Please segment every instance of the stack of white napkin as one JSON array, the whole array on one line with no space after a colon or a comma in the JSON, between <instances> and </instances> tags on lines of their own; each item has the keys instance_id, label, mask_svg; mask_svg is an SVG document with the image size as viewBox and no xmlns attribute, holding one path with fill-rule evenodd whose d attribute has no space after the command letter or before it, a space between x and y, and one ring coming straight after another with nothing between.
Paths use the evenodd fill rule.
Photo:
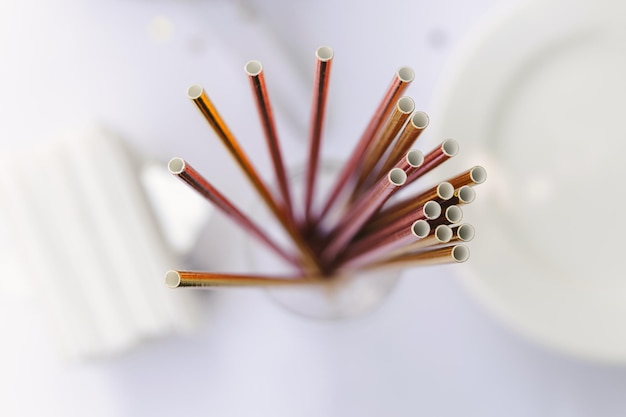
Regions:
<instances>
[{"instance_id":1,"label":"stack of white napkin","mask_svg":"<svg viewBox=\"0 0 626 417\"><path fill-rule=\"evenodd\" d=\"M177 254L165 236L182 235L175 218L183 220L182 229L196 228L208 214L208 204L197 205L192 192L155 196L154 192L175 190L188 191L173 178L166 178L176 183L176 187L159 187L150 179L152 196L148 197L142 178L145 166L120 138L102 129L93 128L67 134L57 139L45 142L36 149L20 155L2 156L4 175L0 176L0 212L10 233L11 245L18 257L10 262L17 267L15 272L1 275L0 280L27 280L38 298L60 350L66 357L81 358L107 355L126 350L142 341L191 330L197 326L200 313L198 295L183 291L172 291L163 284L164 271L180 265ZM170 205L187 212L169 213L171 220L164 231L152 204L156 201L180 202ZM159 207L160 217L167 216L167 207Z\"/></svg>"}]
</instances>

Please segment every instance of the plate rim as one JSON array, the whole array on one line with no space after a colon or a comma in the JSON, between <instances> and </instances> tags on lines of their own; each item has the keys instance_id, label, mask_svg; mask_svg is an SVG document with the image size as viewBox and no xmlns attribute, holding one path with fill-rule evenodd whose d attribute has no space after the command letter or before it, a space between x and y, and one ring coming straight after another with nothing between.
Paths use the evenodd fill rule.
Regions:
<instances>
[{"instance_id":1,"label":"plate rim","mask_svg":"<svg viewBox=\"0 0 626 417\"><path fill-rule=\"evenodd\" d=\"M520 3L501 5L485 15L468 37L455 48L437 85L434 90L432 130L438 138L443 131L443 119L450 119L450 115L446 115L447 108L456 95L455 88L461 83L468 68L475 64L476 59L490 44L503 42L501 34L502 30L511 31L525 19L538 13L545 17L558 12L566 2L556 0L547 2ZM626 349L620 352L609 348L598 348L598 343L574 345L569 341L548 337L531 323L534 319L520 317L519 311L507 306L506 298L502 298L496 294L485 279L479 278L480 272L473 268L471 260L460 268L455 268L461 285L493 316L517 332L544 346L573 357L614 364L626 364ZM583 7L571 15L559 14L561 20L551 35L570 32L575 29L584 30L585 26L595 24L600 15L589 8ZM540 40L542 33L537 33L533 41ZM533 49L531 44L524 45ZM535 51L538 44L534 44Z\"/></svg>"}]
</instances>

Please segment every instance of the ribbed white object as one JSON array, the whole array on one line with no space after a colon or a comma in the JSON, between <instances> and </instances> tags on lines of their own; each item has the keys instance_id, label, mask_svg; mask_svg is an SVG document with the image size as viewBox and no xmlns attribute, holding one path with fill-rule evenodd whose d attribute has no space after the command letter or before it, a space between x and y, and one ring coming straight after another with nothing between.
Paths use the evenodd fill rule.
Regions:
<instances>
[{"instance_id":1,"label":"ribbed white object","mask_svg":"<svg viewBox=\"0 0 626 417\"><path fill-rule=\"evenodd\" d=\"M1 205L17 249L17 274L2 279L30 280L61 351L66 356L77 358L106 355L126 350L144 340L190 331L197 325L199 313L198 295L189 292L171 291L163 284L163 272L180 264L175 253L166 240L159 224L176 228L176 219L158 223L150 202L160 198L148 198L141 181L142 164L120 138L101 129L90 129L67 134L26 153L3 158L2 164L6 175L0 176ZM177 214L195 228L209 211L208 203L201 212L195 201L183 206L195 207L193 216ZM168 214L160 207L161 218ZM152 193L160 188L151 185ZM189 222L191 216L198 221Z\"/></svg>"}]
</instances>

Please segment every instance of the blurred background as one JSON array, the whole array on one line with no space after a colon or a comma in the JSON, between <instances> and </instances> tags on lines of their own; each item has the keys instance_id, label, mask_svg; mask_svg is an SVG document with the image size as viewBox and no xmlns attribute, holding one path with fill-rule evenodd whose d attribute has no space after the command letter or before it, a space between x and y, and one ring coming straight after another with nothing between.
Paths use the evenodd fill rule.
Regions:
<instances>
[{"instance_id":1,"label":"blurred background","mask_svg":"<svg viewBox=\"0 0 626 417\"><path fill-rule=\"evenodd\" d=\"M596 23L626 21L618 2L550 1L548 6L521 0L470 0L357 2L262 0L137 0L83 1L1 0L0 5L0 155L5 169L0 182L0 327L0 416L101 416L180 415L367 416L394 415L621 416L626 414L623 319L623 288L619 263L619 231L578 224L592 215L618 224L619 209L601 208L580 196L619 193L619 164L605 154L619 155L617 121L624 84L611 84L624 66L622 29L598 33ZM202 84L261 172L271 172L243 65L250 59L262 60L285 155L291 165L301 164L305 158L315 48L330 44L335 51L323 148L325 158L343 158L350 152L396 69L406 64L414 68L417 76L408 92L418 108L429 113L433 124L421 140L426 151L450 134L458 139L466 156L454 171L484 163L493 182L471 209L486 236L472 247L475 265L409 269L380 309L356 319L328 322L299 318L277 305L260 289L207 292L172 301L169 292L143 294L143 286L127 290L116 311L95 288L92 302L77 302L75 287L85 284L96 268L85 245L95 241L112 255L101 266L126 284L138 275L160 288L167 268L190 267L226 271L246 269L242 235L221 216L197 205L185 187L149 189L149 197L143 198L140 167L162 166L174 155L185 158L243 208L255 201L248 185L184 92L190 84ZM585 71L583 79L564 71L552 76L565 81L536 107L527 103L551 85L521 77L506 85L490 70L519 75L526 67L516 60L545 44L539 56L563 56L563 68L579 68L583 55L598 58L599 66ZM167 314L142 315L150 330L127 327L123 336L116 330L125 326L125 310L134 315L132 294L169 305ZM602 123L604 141L591 140L592 126L606 110L578 107L578 102L607 103L601 94L611 94L612 113ZM509 100L495 122L479 124L494 101L474 92L473 80L488 98L507 88ZM94 330L82 315L101 315L113 340L79 331L83 327ZM561 45L560 30L584 48L576 60L552 45ZM525 215L557 217L565 212L565 221L532 223L538 233L526 235ZM563 169L553 176L535 175L526 183L517 178L528 169L541 173L554 162ZM508 220L514 237L489 234L489 217L500 229L502 219ZM63 338L57 320L72 316L75 341ZM127 232L128 240L99 240L98 228ZM63 190L64 178L104 186ZM547 108L560 110L557 128L541 119ZM509 211L509 183L522 205ZM555 190L575 208L544 197ZM89 207L100 199L111 206L99 214ZM594 247L604 255L583 257L585 247ZM508 36L517 41L509 47L493 43ZM544 292L537 283L546 277L554 278ZM614 180L598 188L588 178ZM156 210L154 222L133 221L141 218ZM554 254L558 261L544 263L541 253ZM586 165L584 180L571 173ZM84 231L85 218L91 218L94 230ZM587 236L582 249L571 242ZM103 284L104 291L115 299L115 290ZM487 133L500 137L504 144L492 142ZM572 285L584 295L568 295ZM508 146L507 138L527 146ZM594 84L604 73L606 84ZM593 292L596 278L602 294ZM562 152L567 145L580 152Z\"/></svg>"}]
</instances>

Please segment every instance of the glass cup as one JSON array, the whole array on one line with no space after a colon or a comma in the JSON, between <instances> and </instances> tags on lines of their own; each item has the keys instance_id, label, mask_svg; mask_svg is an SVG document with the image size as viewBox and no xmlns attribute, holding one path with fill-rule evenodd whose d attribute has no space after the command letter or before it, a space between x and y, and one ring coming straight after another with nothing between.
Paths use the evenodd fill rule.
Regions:
<instances>
[{"instance_id":1,"label":"glass cup","mask_svg":"<svg viewBox=\"0 0 626 417\"><path fill-rule=\"evenodd\" d=\"M322 283L269 287L265 290L275 302L293 313L310 318L331 320L359 316L371 311L380 305L396 284L399 274L397 269L380 269L376 270L361 270L343 274L330 276ZM252 239L246 239L247 253L250 268L254 274L265 275L293 276L298 273L290 269ZM257 202L248 212L255 222L284 247L294 247L268 210L257 209L261 203ZM314 201L319 204L323 202L337 177L341 166L335 162L322 161L319 166L316 179L316 191ZM295 214L303 217L303 211L305 170L301 167L288 171Z\"/></svg>"}]
</instances>

